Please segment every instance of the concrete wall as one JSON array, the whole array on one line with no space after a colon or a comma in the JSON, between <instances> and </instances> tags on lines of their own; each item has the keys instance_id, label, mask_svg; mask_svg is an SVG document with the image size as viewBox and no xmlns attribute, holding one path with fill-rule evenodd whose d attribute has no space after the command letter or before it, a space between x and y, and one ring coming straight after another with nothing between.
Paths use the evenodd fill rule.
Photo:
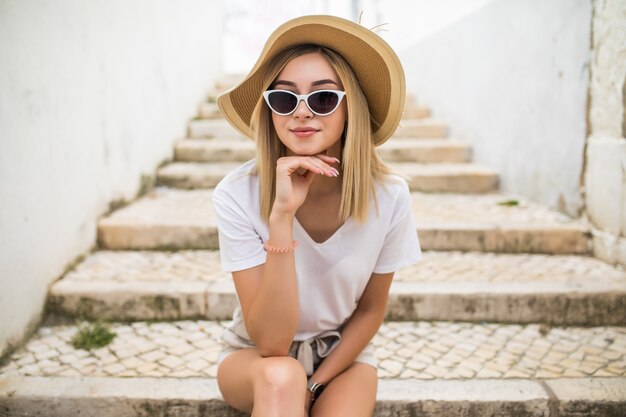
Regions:
<instances>
[{"instance_id":1,"label":"concrete wall","mask_svg":"<svg viewBox=\"0 0 626 417\"><path fill-rule=\"evenodd\" d=\"M612 263L620 263L626 266L626 74L626 2L622 0L593 0L593 40L591 66L591 80L589 90L590 103L589 108L589 137L587 143L585 183L587 212L593 227L595 255Z\"/></svg>"},{"instance_id":2,"label":"concrete wall","mask_svg":"<svg viewBox=\"0 0 626 417\"><path fill-rule=\"evenodd\" d=\"M96 1L64 0L0 0L0 356L20 340L40 319L48 287L78 255L93 247L96 236L96 222L113 200L133 198L139 190L141 175L153 175L158 164L172 155L173 142L185 135L187 121L197 114L197 105L205 99L220 71L221 14L219 1L193 0L178 2L163 0L118 0Z\"/></svg>"},{"instance_id":3,"label":"concrete wall","mask_svg":"<svg viewBox=\"0 0 626 417\"><path fill-rule=\"evenodd\" d=\"M475 161L497 169L501 175L501 187L504 192L517 193L572 215L579 215L582 208L581 183L586 132L586 105L590 40L591 0L497 0L489 3L434 34L399 52L407 74L407 88L416 94L419 100L433 108L434 116L450 123L453 137L469 140L474 145Z\"/></svg>"}]
</instances>

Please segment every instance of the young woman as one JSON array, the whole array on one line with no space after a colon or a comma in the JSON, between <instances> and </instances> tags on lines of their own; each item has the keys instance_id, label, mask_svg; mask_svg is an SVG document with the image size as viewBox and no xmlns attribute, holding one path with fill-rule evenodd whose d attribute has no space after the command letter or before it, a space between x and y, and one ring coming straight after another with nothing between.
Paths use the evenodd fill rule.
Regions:
<instances>
[{"instance_id":1,"label":"young woman","mask_svg":"<svg viewBox=\"0 0 626 417\"><path fill-rule=\"evenodd\" d=\"M355 23L331 16L305 16L285 23L271 35L254 69L240 84L217 99L222 113L233 126L257 142L257 157L224 178L215 190L213 198L219 233L222 268L232 273L239 302L231 324L222 337L225 346L219 357L218 384L227 404L256 416L324 416L372 416L377 388L377 366L371 341L384 319L390 285L395 271L422 258L410 207L410 194L405 181L389 172L374 150L392 134L401 118L405 95L404 74L396 54L379 36Z\"/></svg>"}]
</instances>

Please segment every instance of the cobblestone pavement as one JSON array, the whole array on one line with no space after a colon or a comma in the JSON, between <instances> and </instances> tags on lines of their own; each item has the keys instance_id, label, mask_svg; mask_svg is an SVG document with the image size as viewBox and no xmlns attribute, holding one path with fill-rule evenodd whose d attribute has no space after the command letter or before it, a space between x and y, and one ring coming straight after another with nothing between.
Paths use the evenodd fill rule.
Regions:
<instances>
[{"instance_id":1,"label":"cobblestone pavement","mask_svg":"<svg viewBox=\"0 0 626 417\"><path fill-rule=\"evenodd\" d=\"M435 322L385 322L374 340L381 378L419 379L518 378L544 378L598 376L610 377L626 376L626 327L554 328L538 325L514 325ZM76 326L41 327L25 347L12 356L0 373L6 375L59 376L111 376L122 377L145 376L189 377L196 376L215 377L217 369L215 363L220 347L218 339L226 322L194 321L111 324L117 336L109 346L89 351L74 349L68 342L76 331Z\"/></svg>"},{"instance_id":2,"label":"cobblestone pavement","mask_svg":"<svg viewBox=\"0 0 626 417\"><path fill-rule=\"evenodd\" d=\"M596 258L570 255L522 254L510 254L459 252L444 252L426 251L421 261L398 272L397 281L416 282L434 281L439 282L553 282L565 282L598 283L602 281L622 282L626 289L626 273L623 269L612 266Z\"/></svg>"},{"instance_id":3,"label":"cobblestone pavement","mask_svg":"<svg viewBox=\"0 0 626 417\"><path fill-rule=\"evenodd\" d=\"M550 282L578 282L585 284L607 281L622 283L626 289L626 271L612 266L592 257L517 254L470 253L452 252L424 252L423 260L398 272L395 281L402 282ZM126 282L133 281L157 282L172 281L210 281L231 279L229 274L221 272L219 262L219 251L192 250L174 252L136 251L99 251L89 256L72 271L66 275L65 280Z\"/></svg>"},{"instance_id":4,"label":"cobblestone pavement","mask_svg":"<svg viewBox=\"0 0 626 417\"><path fill-rule=\"evenodd\" d=\"M111 251L106 250L96 252L90 255L63 278L67 280L128 282L133 281L160 282L167 281L214 281L220 279L227 279L231 275L220 271L219 251L201 250L186 250L174 252L148 251Z\"/></svg>"}]
</instances>

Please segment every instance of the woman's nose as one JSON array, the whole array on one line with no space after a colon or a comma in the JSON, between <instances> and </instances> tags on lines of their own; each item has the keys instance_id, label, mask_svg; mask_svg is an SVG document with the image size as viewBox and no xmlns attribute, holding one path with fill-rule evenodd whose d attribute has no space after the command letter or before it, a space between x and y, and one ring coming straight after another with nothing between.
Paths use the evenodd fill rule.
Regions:
<instances>
[{"instance_id":1,"label":"woman's nose","mask_svg":"<svg viewBox=\"0 0 626 417\"><path fill-rule=\"evenodd\" d=\"M298 102L295 112L294 110L294 116L298 118L303 117L305 118L314 116L313 115L313 114L308 107L305 101L303 99Z\"/></svg>"}]
</instances>

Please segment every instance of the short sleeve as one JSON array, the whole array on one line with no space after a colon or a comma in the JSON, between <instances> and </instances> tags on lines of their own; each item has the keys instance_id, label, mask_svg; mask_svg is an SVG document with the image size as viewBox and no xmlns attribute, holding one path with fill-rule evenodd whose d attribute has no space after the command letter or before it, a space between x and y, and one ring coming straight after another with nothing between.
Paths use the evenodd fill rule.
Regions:
<instances>
[{"instance_id":1,"label":"short sleeve","mask_svg":"<svg viewBox=\"0 0 626 417\"><path fill-rule=\"evenodd\" d=\"M415 224L412 215L410 193L407 183L403 182L403 186L398 194L389 227L385 236L382 248L373 271L375 273L387 273L394 272L402 268L410 265L418 261L422 258L422 254Z\"/></svg>"},{"instance_id":2,"label":"short sleeve","mask_svg":"<svg viewBox=\"0 0 626 417\"><path fill-rule=\"evenodd\" d=\"M266 261L266 255L261 237L254 228L245 210L226 192L218 187L213 194L213 203L218 231L221 263L222 270L229 272L247 269L261 264Z\"/></svg>"}]
</instances>

